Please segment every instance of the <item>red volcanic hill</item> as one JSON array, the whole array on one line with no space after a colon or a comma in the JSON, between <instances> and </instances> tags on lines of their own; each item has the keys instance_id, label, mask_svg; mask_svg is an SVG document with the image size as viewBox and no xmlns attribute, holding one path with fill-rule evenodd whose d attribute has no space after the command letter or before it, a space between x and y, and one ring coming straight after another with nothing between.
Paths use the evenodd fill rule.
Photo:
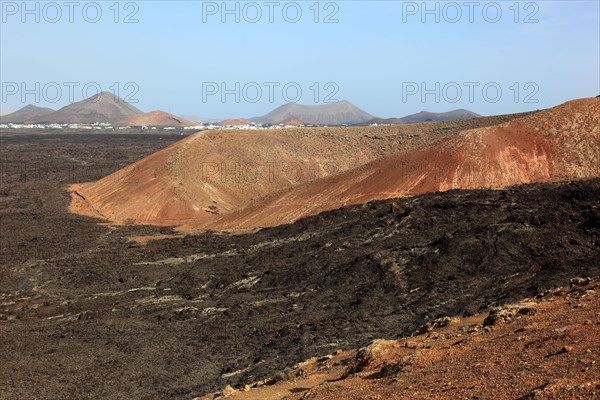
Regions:
<instances>
[{"instance_id":1,"label":"red volcanic hill","mask_svg":"<svg viewBox=\"0 0 600 400\"><path fill-rule=\"evenodd\" d=\"M131 116L118 120L115 125L122 126L169 126L176 127L191 126L198 125L184 118L173 115L159 110Z\"/></svg>"},{"instance_id":2,"label":"red volcanic hill","mask_svg":"<svg viewBox=\"0 0 600 400\"><path fill-rule=\"evenodd\" d=\"M337 129L318 128L311 130L290 128L263 132L259 136L253 131L238 130L218 131L203 131L182 140L101 180L72 186L73 203L71 209L76 212L105 218L118 223L132 222L161 225L174 225L207 223L246 204L270 194L289 189L296 185L344 171L377 159L390 152L395 144L390 141L376 141L357 133L357 129Z\"/></svg>"},{"instance_id":3,"label":"red volcanic hill","mask_svg":"<svg viewBox=\"0 0 600 400\"><path fill-rule=\"evenodd\" d=\"M404 126L343 129L289 129L258 135L236 131L207 134L203 132L188 138L100 181L73 186L72 211L90 215L102 216L116 223L133 222L182 226L186 229L250 229L287 223L309 215L351 204L453 189L498 188L522 183L591 178L600 176L600 99L584 99L574 101L500 125L468 130L442 136L418 134L417 127Z\"/></svg>"},{"instance_id":4,"label":"red volcanic hill","mask_svg":"<svg viewBox=\"0 0 600 400\"><path fill-rule=\"evenodd\" d=\"M303 121L298 118L294 117L290 117L290 118L285 119L277 123L277 125L292 126L303 126L305 125Z\"/></svg>"}]
</instances>

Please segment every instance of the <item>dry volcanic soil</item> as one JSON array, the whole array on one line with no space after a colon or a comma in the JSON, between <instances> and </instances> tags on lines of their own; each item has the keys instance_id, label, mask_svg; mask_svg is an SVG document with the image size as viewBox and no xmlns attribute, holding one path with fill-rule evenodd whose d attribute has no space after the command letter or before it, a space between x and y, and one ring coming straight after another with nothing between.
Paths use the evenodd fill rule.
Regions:
<instances>
[{"instance_id":1,"label":"dry volcanic soil","mask_svg":"<svg viewBox=\"0 0 600 400\"><path fill-rule=\"evenodd\" d=\"M0 136L1 179L0 202L0 399L192 399L231 385L235 387L285 373L292 366L311 357L364 346L376 339L397 339L410 334L420 326L443 316L468 316L564 285L576 276L598 276L600 271L600 179L555 183L539 183L498 190L460 190L372 202L329 211L290 224L241 235L208 232L141 243L132 238L173 233L169 227L99 225L97 219L68 213L68 184L96 180L175 142L181 136L141 135L54 134L41 136Z\"/></svg>"}]
</instances>

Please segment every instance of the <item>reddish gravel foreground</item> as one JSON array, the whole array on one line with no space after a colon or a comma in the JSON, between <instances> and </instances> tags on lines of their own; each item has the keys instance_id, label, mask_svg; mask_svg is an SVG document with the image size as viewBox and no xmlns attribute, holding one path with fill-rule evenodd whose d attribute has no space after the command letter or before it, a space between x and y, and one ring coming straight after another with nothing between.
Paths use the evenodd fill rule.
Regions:
<instances>
[{"instance_id":1,"label":"reddish gravel foreground","mask_svg":"<svg viewBox=\"0 0 600 400\"><path fill-rule=\"evenodd\" d=\"M263 400L313 400L346 399L350 400L431 399L592 399L600 395L600 279L576 278L571 286L549 291L539 296L483 314L468 318L446 318L423 328L426 333L399 340L377 340L367 347L352 351L338 351L331 355L313 358L290 369L274 378L236 390L230 387L221 392L198 399Z\"/></svg>"}]
</instances>

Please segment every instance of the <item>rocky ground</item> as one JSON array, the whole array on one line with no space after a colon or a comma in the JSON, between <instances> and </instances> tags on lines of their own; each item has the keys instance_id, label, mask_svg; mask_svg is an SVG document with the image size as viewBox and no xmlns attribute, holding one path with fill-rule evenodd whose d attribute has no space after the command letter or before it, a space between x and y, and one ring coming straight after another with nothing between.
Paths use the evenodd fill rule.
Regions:
<instances>
[{"instance_id":1,"label":"rocky ground","mask_svg":"<svg viewBox=\"0 0 600 400\"><path fill-rule=\"evenodd\" d=\"M169 228L98 225L98 220L69 214L66 184L100 178L177 140L179 136L85 135L4 136L1 141L2 177L0 195L0 399L49 398L53 399L90 398L190 399L232 386L238 388L270 377L285 375L288 368L313 357L365 346L377 339L396 340L441 317L471 316L497 306L544 294L578 276L599 276L600 180L559 184L538 184L495 191L458 191L358 205L317 215L292 224L244 235L206 233L139 244L133 237L170 234Z\"/></svg>"},{"instance_id":2,"label":"rocky ground","mask_svg":"<svg viewBox=\"0 0 600 400\"><path fill-rule=\"evenodd\" d=\"M574 278L569 286L547 291L522 301L494 308L490 312L466 318L441 318L418 329L413 336L398 340L377 340L359 350L339 351L320 357L314 357L270 378L236 390L230 386L217 393L205 396L204 400L218 399L241 400L367 399L570 399L597 398L600 394L600 281L587 278Z\"/></svg>"}]
</instances>

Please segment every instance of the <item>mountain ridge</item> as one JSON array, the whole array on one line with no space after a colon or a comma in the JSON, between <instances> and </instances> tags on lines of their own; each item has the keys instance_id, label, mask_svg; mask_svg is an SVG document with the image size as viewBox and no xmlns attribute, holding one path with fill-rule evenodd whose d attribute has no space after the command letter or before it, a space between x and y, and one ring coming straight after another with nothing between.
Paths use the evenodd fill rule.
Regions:
<instances>
[{"instance_id":1,"label":"mountain ridge","mask_svg":"<svg viewBox=\"0 0 600 400\"><path fill-rule=\"evenodd\" d=\"M395 117L391 118L373 118L369 123L386 124L405 124L429 122L444 121L450 121L464 119L477 118L482 116L467 109L457 109L452 111L438 113L434 112L424 111L398 118Z\"/></svg>"},{"instance_id":2,"label":"mountain ridge","mask_svg":"<svg viewBox=\"0 0 600 400\"><path fill-rule=\"evenodd\" d=\"M345 99L338 102L333 103L314 105L303 105L295 103L288 103L281 106L262 116L250 118L252 121L263 124L266 123L276 124L287 119L296 118L302 121L306 124L319 125L349 125L362 124L367 122L374 117Z\"/></svg>"},{"instance_id":3,"label":"mountain ridge","mask_svg":"<svg viewBox=\"0 0 600 400\"><path fill-rule=\"evenodd\" d=\"M6 115L0 116L0 122L5 123L12 123L19 124L34 123L55 112L55 110L50 108L44 107L39 107L32 104L29 104L16 111Z\"/></svg>"}]
</instances>

